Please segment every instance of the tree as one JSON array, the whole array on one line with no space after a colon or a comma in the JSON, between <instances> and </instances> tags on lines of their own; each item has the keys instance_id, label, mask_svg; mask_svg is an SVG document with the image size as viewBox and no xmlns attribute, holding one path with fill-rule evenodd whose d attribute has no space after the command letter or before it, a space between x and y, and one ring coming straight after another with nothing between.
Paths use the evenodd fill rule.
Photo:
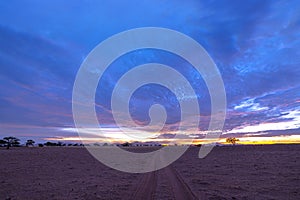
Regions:
<instances>
[{"instance_id":1,"label":"tree","mask_svg":"<svg viewBox=\"0 0 300 200\"><path fill-rule=\"evenodd\" d=\"M7 143L3 140L0 140L0 147L1 147Z\"/></svg>"},{"instance_id":2,"label":"tree","mask_svg":"<svg viewBox=\"0 0 300 200\"><path fill-rule=\"evenodd\" d=\"M31 140L27 140L26 144L27 148L29 146L33 146L35 142L36 141L29 139Z\"/></svg>"},{"instance_id":3,"label":"tree","mask_svg":"<svg viewBox=\"0 0 300 200\"><path fill-rule=\"evenodd\" d=\"M8 150L11 146L17 146L21 143L19 141L21 140L17 139L19 138L13 137L9 136L11 137L4 137L3 140L5 143Z\"/></svg>"},{"instance_id":4,"label":"tree","mask_svg":"<svg viewBox=\"0 0 300 200\"><path fill-rule=\"evenodd\" d=\"M234 145L234 143L235 145L237 141L238 141L240 140L233 137L234 138L229 137L231 138L227 138L226 141L228 143L230 143Z\"/></svg>"},{"instance_id":5,"label":"tree","mask_svg":"<svg viewBox=\"0 0 300 200\"><path fill-rule=\"evenodd\" d=\"M49 142L49 141L43 144L46 146L58 146L58 144L57 143Z\"/></svg>"},{"instance_id":6,"label":"tree","mask_svg":"<svg viewBox=\"0 0 300 200\"><path fill-rule=\"evenodd\" d=\"M120 145L124 146L122 147L127 147L132 146L127 142L124 143Z\"/></svg>"}]
</instances>

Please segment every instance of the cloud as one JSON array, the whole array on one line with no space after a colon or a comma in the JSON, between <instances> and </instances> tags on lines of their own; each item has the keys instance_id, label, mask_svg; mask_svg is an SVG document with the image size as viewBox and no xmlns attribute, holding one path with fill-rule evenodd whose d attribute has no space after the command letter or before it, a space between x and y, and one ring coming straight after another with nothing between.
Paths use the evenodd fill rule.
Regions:
<instances>
[{"instance_id":1,"label":"cloud","mask_svg":"<svg viewBox=\"0 0 300 200\"><path fill-rule=\"evenodd\" d=\"M263 1L232 2L224 1L171 1L140 1L122 2L118 1L88 2L74 1L72 5L59 1L39 1L23 3L18 1L0 2L0 19L6 19L1 21L0 30L0 121L7 124L18 125L46 126L60 127L73 126L72 113L72 87L79 66L90 50L106 38L121 31L144 26L156 26L174 29L187 34L204 46L219 68L225 84L228 104L228 114L225 126L225 132L252 131L284 130L288 131L298 127L298 117L292 114L298 110L300 102L300 67L300 41L299 37L300 27L299 15L300 3L296 1L283 2ZM188 63L183 60L165 52L149 50L128 53L114 62L101 80L104 87L97 90L95 103L98 117L104 125L114 123L110 106L110 95L118 79L127 71L136 65L151 62L157 62L172 66L189 79L199 101L202 121L200 125L201 131L206 129L210 116L210 96L203 80ZM149 121L148 110L153 103L161 103L168 112L168 126L176 130L180 121L178 101L172 93L163 88L147 86L138 90L132 98L130 108L134 119L142 125ZM15 133L15 128L0 128L0 130ZM187 100L192 97L182 94L180 100ZM187 127L196 126L192 123L183 122ZM55 134L67 134L66 130ZM45 130L46 135L51 133Z\"/></svg>"},{"instance_id":2,"label":"cloud","mask_svg":"<svg viewBox=\"0 0 300 200\"><path fill-rule=\"evenodd\" d=\"M236 133L251 133L268 131L283 130L295 129L299 129L300 127L300 109L298 110L293 110L289 111L286 115L281 116L276 120L281 120L283 121L273 122L259 122L258 124L241 127L234 128L234 129L227 132L227 134Z\"/></svg>"},{"instance_id":3,"label":"cloud","mask_svg":"<svg viewBox=\"0 0 300 200\"><path fill-rule=\"evenodd\" d=\"M253 99L248 99L242 102L241 103L241 104L234 106L234 109L237 110L256 111L261 111L270 109L267 107L261 107L259 103L255 103L255 99L251 98Z\"/></svg>"}]
</instances>

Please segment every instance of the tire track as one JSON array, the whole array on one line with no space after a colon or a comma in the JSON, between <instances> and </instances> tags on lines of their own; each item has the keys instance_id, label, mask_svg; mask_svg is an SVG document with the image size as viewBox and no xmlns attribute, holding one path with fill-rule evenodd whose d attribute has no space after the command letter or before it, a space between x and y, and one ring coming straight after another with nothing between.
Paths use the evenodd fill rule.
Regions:
<instances>
[{"instance_id":1,"label":"tire track","mask_svg":"<svg viewBox=\"0 0 300 200\"><path fill-rule=\"evenodd\" d=\"M177 171L172 165L170 165L158 171L151 172L143 174L142 177L138 183L136 190L133 195L130 199L137 200L151 200L156 199L156 192L161 189L158 184L158 180L167 179L166 183L167 183L172 192L171 196L173 196L175 200L194 200L199 199L192 191L188 185ZM165 160L161 157L159 157L161 163Z\"/></svg>"},{"instance_id":2,"label":"tire track","mask_svg":"<svg viewBox=\"0 0 300 200\"><path fill-rule=\"evenodd\" d=\"M183 179L177 171L170 165L168 167L164 168L164 172L169 181L169 183L171 186L173 193L174 198L177 200L194 200L199 199L192 191L188 185Z\"/></svg>"},{"instance_id":3,"label":"tire track","mask_svg":"<svg viewBox=\"0 0 300 200\"><path fill-rule=\"evenodd\" d=\"M136 190L132 197L129 199L136 200L151 200L155 199L155 195L157 184L157 171L153 172L150 172L143 174L143 176L139 182Z\"/></svg>"}]
</instances>

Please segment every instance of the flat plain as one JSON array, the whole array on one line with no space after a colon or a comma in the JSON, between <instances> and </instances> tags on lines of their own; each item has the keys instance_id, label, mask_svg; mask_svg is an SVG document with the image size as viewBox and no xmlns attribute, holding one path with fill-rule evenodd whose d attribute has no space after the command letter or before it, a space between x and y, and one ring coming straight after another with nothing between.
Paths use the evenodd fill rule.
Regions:
<instances>
[{"instance_id":1,"label":"flat plain","mask_svg":"<svg viewBox=\"0 0 300 200\"><path fill-rule=\"evenodd\" d=\"M135 174L120 172L105 166L88 153L84 147L38 147L28 148L22 147L8 149L0 148L0 199L88 199L92 200L99 199L227 199L300 199L300 145L256 145L254 146L229 146L215 147L211 153L203 159L198 158L199 147L192 147L179 159L168 167L154 172L142 174ZM146 148L151 149L151 147L139 147Z\"/></svg>"}]
</instances>

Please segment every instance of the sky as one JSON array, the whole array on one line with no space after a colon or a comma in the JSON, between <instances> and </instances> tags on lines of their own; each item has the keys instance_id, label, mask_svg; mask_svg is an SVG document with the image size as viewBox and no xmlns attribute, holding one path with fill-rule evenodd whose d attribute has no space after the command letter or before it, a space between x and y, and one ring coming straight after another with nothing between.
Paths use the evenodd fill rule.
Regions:
<instances>
[{"instance_id":1,"label":"sky","mask_svg":"<svg viewBox=\"0 0 300 200\"><path fill-rule=\"evenodd\" d=\"M72 90L76 75L82 63L92 49L110 36L130 29L144 27L160 27L172 29L184 33L202 45L214 61L222 76L226 91L227 113L222 137L237 137L245 143L300 142L300 1L224 1L169 1L163 0L145 1L93 1L87 0L70 2L61 0L45 1L32 0L26 1L0 1L0 138L7 136L16 136L22 140L31 139L41 142L48 140L72 141L78 142L79 138L74 125L72 110ZM201 112L200 116L199 133L186 133L186 137L194 137L197 142L203 141L203 134L207 130L210 117L210 97L202 77L185 61L168 52L150 49L146 49L128 53L113 62L100 81L104 88L98 87L95 101L95 105L99 122L107 131L107 136L118 142L126 140L116 129L111 112L111 92L121 75L138 65L153 62L161 63L172 66L187 78L196 92ZM171 141L174 136L173 130L178 127L180 109L177 98L166 88L156 85L147 85L138 89L132 97L129 106L132 118L139 124L149 124L148 112L151 105L158 103L165 107L168 115L167 120L168 128L148 141L166 142ZM183 101L191 98L183 95ZM99 141L98 137L92 141Z\"/></svg>"}]
</instances>

